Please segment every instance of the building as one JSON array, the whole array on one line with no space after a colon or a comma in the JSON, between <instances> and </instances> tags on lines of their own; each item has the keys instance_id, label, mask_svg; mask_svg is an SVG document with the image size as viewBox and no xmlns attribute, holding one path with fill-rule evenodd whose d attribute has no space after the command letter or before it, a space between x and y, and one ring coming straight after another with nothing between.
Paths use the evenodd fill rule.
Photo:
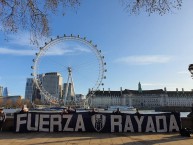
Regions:
<instances>
[{"instance_id":1,"label":"building","mask_svg":"<svg viewBox=\"0 0 193 145\"><path fill-rule=\"evenodd\" d=\"M104 91L104 88L103 91L99 91L95 92L95 93L90 99L90 103L91 107L94 107L105 108L109 106L118 105L124 105L125 103L123 99L123 94L124 92L122 90L118 91L112 91L109 89L108 91Z\"/></svg>"},{"instance_id":2,"label":"building","mask_svg":"<svg viewBox=\"0 0 193 145\"><path fill-rule=\"evenodd\" d=\"M60 73L56 72L50 72L52 73L47 73L43 76L42 80L42 84L45 90L53 96L59 99L63 98L62 97L62 93L63 79Z\"/></svg>"},{"instance_id":3,"label":"building","mask_svg":"<svg viewBox=\"0 0 193 145\"><path fill-rule=\"evenodd\" d=\"M8 100L11 100L12 105L16 103L17 100L23 98L20 96L7 96L5 97L0 97L0 102L1 102L0 106L2 106L4 104L5 105Z\"/></svg>"},{"instance_id":4,"label":"building","mask_svg":"<svg viewBox=\"0 0 193 145\"><path fill-rule=\"evenodd\" d=\"M183 90L179 92L177 88L176 91L167 91L165 87L164 89L151 90L142 90L141 84L139 82L138 86L138 90L130 90L128 89L122 90L122 88L118 91L112 91L109 89L108 91L104 91L104 89L101 91L97 91L90 99L90 103L91 107L100 107L105 108L109 106L120 105L124 105L133 106L137 108L151 109L155 109L157 107L171 106L178 107L191 107L193 102L193 91L184 91L184 89L181 89Z\"/></svg>"},{"instance_id":5,"label":"building","mask_svg":"<svg viewBox=\"0 0 193 145\"><path fill-rule=\"evenodd\" d=\"M81 102L81 101L85 100L85 96L81 94L76 94L76 100L77 102Z\"/></svg>"},{"instance_id":6,"label":"building","mask_svg":"<svg viewBox=\"0 0 193 145\"><path fill-rule=\"evenodd\" d=\"M40 92L38 88L36 88L36 86L34 82L33 78L27 78L25 90L25 99L27 99L31 101L29 102L34 102L35 99L37 99L41 100L41 97Z\"/></svg>"},{"instance_id":7,"label":"building","mask_svg":"<svg viewBox=\"0 0 193 145\"><path fill-rule=\"evenodd\" d=\"M35 86L34 87L34 83L33 78L27 78L25 90L25 99L29 99L30 101L31 103L32 101L33 95L33 91L35 90L33 90Z\"/></svg>"},{"instance_id":8,"label":"building","mask_svg":"<svg viewBox=\"0 0 193 145\"><path fill-rule=\"evenodd\" d=\"M3 96L5 97L9 96L8 89L6 86L3 91Z\"/></svg>"},{"instance_id":9,"label":"building","mask_svg":"<svg viewBox=\"0 0 193 145\"><path fill-rule=\"evenodd\" d=\"M0 96L3 96L3 86L0 86Z\"/></svg>"},{"instance_id":10,"label":"building","mask_svg":"<svg viewBox=\"0 0 193 145\"><path fill-rule=\"evenodd\" d=\"M181 91L180 92L177 88L176 91L167 91L165 87L165 92L167 95L164 101L165 101L164 106L174 106L187 107L191 107L193 103L193 90L191 91L184 91L183 87Z\"/></svg>"},{"instance_id":11,"label":"building","mask_svg":"<svg viewBox=\"0 0 193 145\"><path fill-rule=\"evenodd\" d=\"M62 96L62 77L59 73L55 72L49 72L51 73L41 74L39 76L39 80L42 84L45 90L53 96L59 98L63 97ZM27 78L25 92L25 99L29 99L32 102L34 102L36 98L37 99L41 100L43 103L45 98L38 88L37 88L33 79L34 78Z\"/></svg>"}]
</instances>

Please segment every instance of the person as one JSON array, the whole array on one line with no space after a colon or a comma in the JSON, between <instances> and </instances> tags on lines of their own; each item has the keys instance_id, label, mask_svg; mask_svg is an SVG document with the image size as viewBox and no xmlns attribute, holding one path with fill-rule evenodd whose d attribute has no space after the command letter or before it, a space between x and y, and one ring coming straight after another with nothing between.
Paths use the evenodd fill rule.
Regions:
<instances>
[{"instance_id":1,"label":"person","mask_svg":"<svg viewBox=\"0 0 193 145\"><path fill-rule=\"evenodd\" d=\"M113 111L113 114L120 114L121 112L119 108L118 107L116 111Z\"/></svg>"},{"instance_id":2,"label":"person","mask_svg":"<svg viewBox=\"0 0 193 145\"><path fill-rule=\"evenodd\" d=\"M66 108L64 108L61 113L61 115L66 114L68 114L69 113Z\"/></svg>"},{"instance_id":3,"label":"person","mask_svg":"<svg viewBox=\"0 0 193 145\"><path fill-rule=\"evenodd\" d=\"M21 113L27 113L28 112L28 108L24 105L23 107L22 105L22 108L20 112Z\"/></svg>"},{"instance_id":4,"label":"person","mask_svg":"<svg viewBox=\"0 0 193 145\"><path fill-rule=\"evenodd\" d=\"M70 113L76 113L76 110L72 109L69 105L67 110L69 114Z\"/></svg>"},{"instance_id":5,"label":"person","mask_svg":"<svg viewBox=\"0 0 193 145\"><path fill-rule=\"evenodd\" d=\"M97 110L96 112L96 108L92 108L89 112L90 115L92 115L96 114Z\"/></svg>"},{"instance_id":6,"label":"person","mask_svg":"<svg viewBox=\"0 0 193 145\"><path fill-rule=\"evenodd\" d=\"M91 112L95 113L96 112L95 108L92 108Z\"/></svg>"},{"instance_id":7,"label":"person","mask_svg":"<svg viewBox=\"0 0 193 145\"><path fill-rule=\"evenodd\" d=\"M137 117L140 118L141 114L140 114L138 109L136 109L136 111L135 115L139 116Z\"/></svg>"},{"instance_id":8,"label":"person","mask_svg":"<svg viewBox=\"0 0 193 145\"><path fill-rule=\"evenodd\" d=\"M0 130L1 132L6 119L6 115L3 110L3 108L0 108Z\"/></svg>"},{"instance_id":9,"label":"person","mask_svg":"<svg viewBox=\"0 0 193 145\"><path fill-rule=\"evenodd\" d=\"M140 114L138 109L136 109L136 113L134 114L139 115Z\"/></svg>"}]
</instances>

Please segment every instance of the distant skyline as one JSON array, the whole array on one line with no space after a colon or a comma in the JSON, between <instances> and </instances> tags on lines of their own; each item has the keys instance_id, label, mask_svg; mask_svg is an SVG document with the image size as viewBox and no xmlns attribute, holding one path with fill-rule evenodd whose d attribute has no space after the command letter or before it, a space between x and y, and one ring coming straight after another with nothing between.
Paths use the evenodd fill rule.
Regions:
<instances>
[{"instance_id":1,"label":"distant skyline","mask_svg":"<svg viewBox=\"0 0 193 145\"><path fill-rule=\"evenodd\" d=\"M162 16L155 14L149 15L146 13L142 13L138 15L130 15L129 13L125 12L118 0L100 0L94 1L84 0L76 11L67 10L66 14L63 17L59 15L50 18L52 34L48 39L64 35L79 35L93 41L94 44L97 44L98 48L101 49L107 63L107 78L104 82L105 85L100 87L100 89L105 88L105 89L118 90L122 87L124 89L137 89L140 81L143 90L160 89L175 90L178 88L179 92L183 87L185 91L193 90L193 81L189 72L188 69L189 64L193 63L193 8L192 10L193 1L189 0L183 1L182 9ZM25 95L25 86L27 78L31 78L32 69L31 71L32 60L38 50L35 46L31 45L29 39L30 33L26 31L24 32L19 32L16 34L7 36L9 40L5 40L6 38L1 31L0 36L0 86L7 87L10 94L13 95ZM43 45L46 40L42 40L41 47ZM65 81L68 76L63 76ZM59 54L63 52L58 50ZM74 87L78 87L76 83Z\"/></svg>"}]
</instances>

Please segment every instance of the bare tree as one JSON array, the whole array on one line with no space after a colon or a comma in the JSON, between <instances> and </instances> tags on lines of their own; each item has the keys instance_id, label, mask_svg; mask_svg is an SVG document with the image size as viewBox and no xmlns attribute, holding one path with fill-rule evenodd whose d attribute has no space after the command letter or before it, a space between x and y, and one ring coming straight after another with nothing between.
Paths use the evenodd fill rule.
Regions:
<instances>
[{"instance_id":1,"label":"bare tree","mask_svg":"<svg viewBox=\"0 0 193 145\"><path fill-rule=\"evenodd\" d=\"M16 105L14 106L21 108L23 106L23 102L22 101L21 96L19 97L18 98L15 103Z\"/></svg>"},{"instance_id":2,"label":"bare tree","mask_svg":"<svg viewBox=\"0 0 193 145\"><path fill-rule=\"evenodd\" d=\"M140 12L144 12L144 11L148 13L148 14L157 13L161 15L165 14L169 12L171 12L175 9L180 9L182 5L182 0L121 0L121 2L126 11L131 12L129 13L139 14Z\"/></svg>"},{"instance_id":3,"label":"bare tree","mask_svg":"<svg viewBox=\"0 0 193 145\"><path fill-rule=\"evenodd\" d=\"M18 31L18 30L23 31L21 30L26 30L30 31L31 37L31 42L34 44L38 44L38 39L45 36L47 37L48 36L50 31L49 20L49 16L52 14L62 13L63 16L67 7L74 8L75 8L80 5L80 4L79 0L0 0L0 25L2 26L1 30L6 34L19 32Z\"/></svg>"},{"instance_id":4,"label":"bare tree","mask_svg":"<svg viewBox=\"0 0 193 145\"><path fill-rule=\"evenodd\" d=\"M10 99L9 98L6 102L6 108L11 108L13 104L12 100Z\"/></svg>"},{"instance_id":5,"label":"bare tree","mask_svg":"<svg viewBox=\"0 0 193 145\"><path fill-rule=\"evenodd\" d=\"M50 17L53 15L60 14L64 15L66 10L68 7L74 9L75 9L80 6L80 0L0 0L0 25L1 31L2 31L6 34L14 33L18 32L18 30L22 31L25 30L29 31L31 36L30 37L32 43L34 44L38 44L38 40L41 40L42 37L46 37L49 36L50 32ZM147 11L149 14L154 13L158 13L161 15L166 14L164 13L170 12L174 9L180 9L180 8L182 4L182 0L120 0L122 4L126 11L128 11L132 13L137 13Z\"/></svg>"},{"instance_id":6,"label":"bare tree","mask_svg":"<svg viewBox=\"0 0 193 145\"><path fill-rule=\"evenodd\" d=\"M25 103L29 109L30 108L32 107L32 104L29 99L25 99L24 101L24 105Z\"/></svg>"}]
</instances>

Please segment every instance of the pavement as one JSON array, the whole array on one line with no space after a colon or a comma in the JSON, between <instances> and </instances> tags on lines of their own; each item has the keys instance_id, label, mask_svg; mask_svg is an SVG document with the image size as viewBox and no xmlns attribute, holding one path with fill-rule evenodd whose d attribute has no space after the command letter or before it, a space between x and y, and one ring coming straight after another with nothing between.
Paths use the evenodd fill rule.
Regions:
<instances>
[{"instance_id":1,"label":"pavement","mask_svg":"<svg viewBox=\"0 0 193 145\"><path fill-rule=\"evenodd\" d=\"M129 145L193 145L193 135L190 137L183 137L178 134L180 133L87 133L76 132L44 133L40 132L22 133L4 132L0 132L0 145L85 145L89 144L92 145L118 145L122 144Z\"/></svg>"}]
</instances>

